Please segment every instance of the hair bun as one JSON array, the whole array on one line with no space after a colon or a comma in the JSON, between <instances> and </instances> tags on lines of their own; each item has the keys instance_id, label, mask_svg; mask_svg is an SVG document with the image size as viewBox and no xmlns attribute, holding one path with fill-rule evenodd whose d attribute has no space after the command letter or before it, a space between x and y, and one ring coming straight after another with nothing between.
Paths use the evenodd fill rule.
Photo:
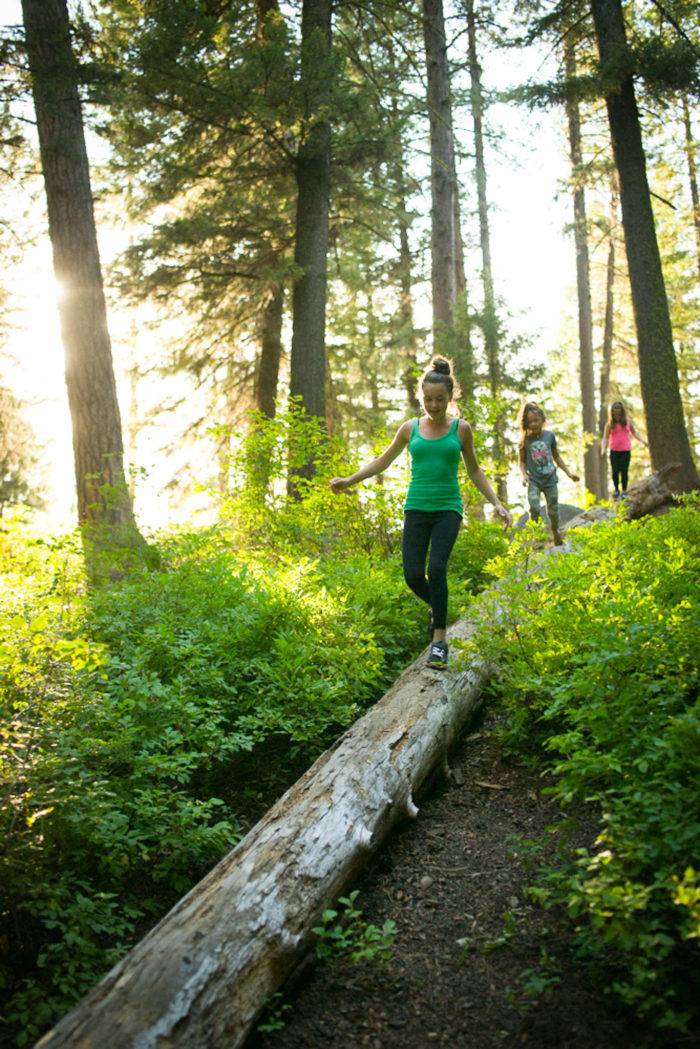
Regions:
<instances>
[{"instance_id":1,"label":"hair bun","mask_svg":"<svg viewBox=\"0 0 700 1049\"><path fill-rule=\"evenodd\" d=\"M449 361L442 357L433 357L431 364L432 370L440 374L449 375L451 374L451 366Z\"/></svg>"}]
</instances>

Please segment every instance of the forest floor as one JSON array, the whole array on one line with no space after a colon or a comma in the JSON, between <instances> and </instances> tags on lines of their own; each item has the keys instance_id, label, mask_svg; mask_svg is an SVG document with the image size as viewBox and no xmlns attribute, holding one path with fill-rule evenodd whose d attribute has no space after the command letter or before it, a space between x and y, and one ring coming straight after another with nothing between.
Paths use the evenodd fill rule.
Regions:
<instances>
[{"instance_id":1,"label":"forest floor","mask_svg":"<svg viewBox=\"0 0 700 1049\"><path fill-rule=\"evenodd\" d=\"M554 859L561 849L593 842L597 829L594 812L579 812L575 837L567 840L547 829L562 819L561 809L543 792L544 780L536 773L505 759L495 736L500 714L489 704L450 761L456 781L432 789L421 799L418 820L405 823L390 837L356 886L365 919L379 926L391 918L398 928L390 960L353 963L343 958L307 966L268 1018L285 1022L280 1030L252 1034L245 1049L326 1049L369 1046L373 1049L424 1049L434 1046L479 1049L526 1046L530 1049L636 1049L649 1043L615 997L601 993L575 957L564 920L532 904L526 891L541 860Z\"/></svg>"}]
</instances>

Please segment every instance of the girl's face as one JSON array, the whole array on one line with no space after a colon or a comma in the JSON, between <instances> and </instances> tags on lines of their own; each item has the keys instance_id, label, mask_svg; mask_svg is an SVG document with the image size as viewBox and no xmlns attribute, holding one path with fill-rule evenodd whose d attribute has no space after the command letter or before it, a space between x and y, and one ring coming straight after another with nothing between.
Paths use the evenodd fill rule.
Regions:
<instances>
[{"instance_id":1,"label":"girl's face","mask_svg":"<svg viewBox=\"0 0 700 1049\"><path fill-rule=\"evenodd\" d=\"M620 405L613 405L611 410L612 412L612 417L615 422L622 420L623 414L623 407Z\"/></svg>"},{"instance_id":2,"label":"girl's face","mask_svg":"<svg viewBox=\"0 0 700 1049\"><path fill-rule=\"evenodd\" d=\"M543 428L544 421L541 414L538 412L530 410L526 414L524 420L525 428L528 434L535 436L539 435Z\"/></svg>"},{"instance_id":3,"label":"girl's face","mask_svg":"<svg viewBox=\"0 0 700 1049\"><path fill-rule=\"evenodd\" d=\"M450 396L447 388L445 384L441 382L427 382L422 384L422 395L423 405L426 412L431 419L436 420L445 415L448 406L450 402Z\"/></svg>"}]
</instances>

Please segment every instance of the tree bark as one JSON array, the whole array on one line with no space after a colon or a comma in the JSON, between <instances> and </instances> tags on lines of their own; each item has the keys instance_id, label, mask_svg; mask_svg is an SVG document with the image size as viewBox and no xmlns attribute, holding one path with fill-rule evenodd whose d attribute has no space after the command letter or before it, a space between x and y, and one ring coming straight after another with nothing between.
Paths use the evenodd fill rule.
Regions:
<instances>
[{"instance_id":1,"label":"tree bark","mask_svg":"<svg viewBox=\"0 0 700 1049\"><path fill-rule=\"evenodd\" d=\"M134 536L138 536L124 473L122 433L107 320L75 60L72 51L66 0L21 0L45 188L55 276L61 288L59 311L65 358L65 376L71 418L79 521L122 526Z\"/></svg>"},{"instance_id":2,"label":"tree bark","mask_svg":"<svg viewBox=\"0 0 700 1049\"><path fill-rule=\"evenodd\" d=\"M620 0L591 0L603 78L607 84L606 101L616 166L619 174L622 215L637 336L641 389L645 410L652 465L657 471L669 463L680 463L681 483L689 490L698 486L698 477L693 461L682 407L669 311L649 191L639 118L631 73L631 64Z\"/></svg>"},{"instance_id":3,"label":"tree bark","mask_svg":"<svg viewBox=\"0 0 700 1049\"><path fill-rule=\"evenodd\" d=\"M406 670L387 694L308 770L234 850L211 871L80 1004L37 1044L44 1049L91 1049L102 1044L110 1049L225 1049L240 1047L264 1004L312 945L311 928L349 885L396 822L418 813L412 797L439 763L446 769L446 754L474 712L490 670L476 655L462 674L442 674L427 670L422 658ZM474 628L464 619L449 634L467 639Z\"/></svg>"},{"instance_id":4,"label":"tree bark","mask_svg":"<svg viewBox=\"0 0 700 1049\"><path fill-rule=\"evenodd\" d=\"M413 313L413 290L412 257L409 238L409 226L407 206L407 194L403 150L399 144L399 155L393 165L392 171L397 203L399 242L398 274L399 280L399 306L401 353L405 361L402 377L409 409L413 413L418 412L420 408L417 392L418 377L417 344ZM398 118L398 110L394 99L392 112L395 122Z\"/></svg>"},{"instance_id":5,"label":"tree bark","mask_svg":"<svg viewBox=\"0 0 700 1049\"><path fill-rule=\"evenodd\" d=\"M413 314L412 271L412 262L408 234L408 224L405 218L405 196L399 202L400 213L399 226L400 252L399 262L400 302L399 308L405 365L402 375L409 411L416 414L420 409L420 402L417 395L419 369L417 361L417 345Z\"/></svg>"},{"instance_id":6,"label":"tree bark","mask_svg":"<svg viewBox=\"0 0 700 1049\"><path fill-rule=\"evenodd\" d=\"M455 190L454 199L455 253L455 278L456 298L453 312L454 334L454 344L452 348L452 354L455 367L455 373L461 389L463 398L468 403L474 400L476 389L476 371L471 333L472 327L469 306L469 296L464 259L464 247L461 226L461 213L459 185L456 169L456 158L453 149L453 174Z\"/></svg>"},{"instance_id":7,"label":"tree bark","mask_svg":"<svg viewBox=\"0 0 700 1049\"><path fill-rule=\"evenodd\" d=\"M263 309L260 324L260 350L255 387L255 399L258 410L268 418L274 418L276 411L276 403L282 347L282 330L284 295L284 286L276 285L272 290L270 296Z\"/></svg>"},{"instance_id":8,"label":"tree bark","mask_svg":"<svg viewBox=\"0 0 700 1049\"><path fill-rule=\"evenodd\" d=\"M615 253L615 232L617 224L618 200L617 176L614 171L611 180L610 223L606 272L606 281L605 308L600 379L600 399L598 429L601 440L608 416L610 392L610 379L614 330ZM600 473L600 494L603 499L609 496L609 481L606 449L604 458L602 457Z\"/></svg>"},{"instance_id":9,"label":"tree bark","mask_svg":"<svg viewBox=\"0 0 700 1049\"><path fill-rule=\"evenodd\" d=\"M291 351L290 394L299 397L307 414L325 419L325 374L326 370L325 327L330 188L330 155L331 129L327 118L318 115L330 101L329 72L324 66L331 51L331 0L304 0L302 12L302 40L301 81L306 99L306 115L310 125L296 157L297 206L295 244L295 263L301 273L293 288L293 329ZM308 473L313 471L310 463Z\"/></svg>"},{"instance_id":10,"label":"tree bark","mask_svg":"<svg viewBox=\"0 0 700 1049\"><path fill-rule=\"evenodd\" d=\"M450 80L442 0L423 0L423 25L427 71L427 101L429 113L431 165L432 228L431 237L431 271L434 344L438 346L445 332L453 328L453 311L457 290L456 280L455 177Z\"/></svg>"},{"instance_id":11,"label":"tree bark","mask_svg":"<svg viewBox=\"0 0 700 1049\"><path fill-rule=\"evenodd\" d=\"M495 299L489 225L487 183L483 129L483 116L484 108L481 78L481 68L478 57L474 0L466 0L468 43L468 64L470 79L470 101L474 129L475 167L482 265L482 281L484 301L482 323L491 397L495 402L500 397L502 386L499 338ZM493 452L496 463L503 462L505 458L505 420L499 417L495 424ZM507 487L505 475L497 470L496 481L499 497L502 502L507 502Z\"/></svg>"},{"instance_id":12,"label":"tree bark","mask_svg":"<svg viewBox=\"0 0 700 1049\"><path fill-rule=\"evenodd\" d=\"M566 105L573 188L574 232L576 260L579 340L579 373L583 435L585 441L590 440L584 451L584 480L586 488L597 496L602 496L600 476L600 447L596 437L595 383L593 357L593 331L590 284L590 270L585 192L583 181L583 160L581 142L581 126L578 102L569 98ZM565 71L567 80L573 80L577 73L575 53L572 46L567 44L565 48Z\"/></svg>"},{"instance_id":13,"label":"tree bark","mask_svg":"<svg viewBox=\"0 0 700 1049\"><path fill-rule=\"evenodd\" d=\"M687 97L684 93L681 98L685 140L685 149L688 168L689 185L691 197L693 220L695 232L697 265L700 273L700 197L698 186L697 165L695 152L696 148L692 133L692 128Z\"/></svg>"}]
</instances>

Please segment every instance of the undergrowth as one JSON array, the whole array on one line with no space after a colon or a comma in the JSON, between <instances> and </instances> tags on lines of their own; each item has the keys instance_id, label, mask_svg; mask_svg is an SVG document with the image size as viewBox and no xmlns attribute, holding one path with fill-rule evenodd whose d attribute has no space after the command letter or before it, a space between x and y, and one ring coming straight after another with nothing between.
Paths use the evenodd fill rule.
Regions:
<instances>
[{"instance_id":1,"label":"undergrowth","mask_svg":"<svg viewBox=\"0 0 700 1049\"><path fill-rule=\"evenodd\" d=\"M385 487L345 500L329 493L326 477L341 466L342 450L289 416L260 428L232 466L235 486L216 526L199 530L173 530L153 538L159 567L131 565L110 584L88 586L79 536L37 536L23 520L0 528L0 981L4 1032L20 1045L32 1039L77 1001L171 905L222 857L283 788L378 697L425 643L425 612L403 584L400 556L401 499ZM505 545L498 526L474 523L461 535L454 561L455 575L468 566L453 588L453 612L486 577L484 563ZM311 441L323 449L316 481L299 483L299 500L287 500L283 480L289 462L280 450L295 443L302 462Z\"/></svg>"},{"instance_id":2,"label":"undergrowth","mask_svg":"<svg viewBox=\"0 0 700 1049\"><path fill-rule=\"evenodd\" d=\"M493 568L503 577L473 644L501 668L497 688L508 718L502 740L508 750L550 772L555 779L551 791L564 807L576 802L593 802L600 808L600 833L592 849L578 849L563 866L546 868L530 891L543 905L563 907L573 921L580 957L593 965L604 984L650 1025L683 1033L697 1021L700 919L699 802L700 712L698 698L700 638L700 515L692 503L658 518L627 523L619 520L571 533L573 552L545 557L532 551L529 530Z\"/></svg>"}]
</instances>

